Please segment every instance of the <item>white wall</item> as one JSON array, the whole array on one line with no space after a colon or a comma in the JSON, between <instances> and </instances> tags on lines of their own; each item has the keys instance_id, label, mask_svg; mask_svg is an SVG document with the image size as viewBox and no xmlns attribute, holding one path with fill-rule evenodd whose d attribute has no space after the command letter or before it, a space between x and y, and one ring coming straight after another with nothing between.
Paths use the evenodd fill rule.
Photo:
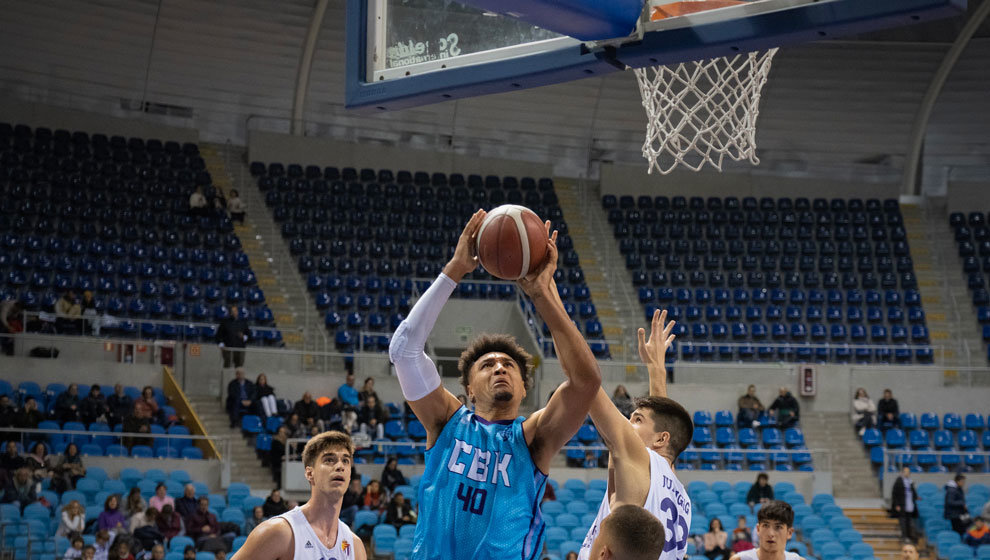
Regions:
<instances>
[{"instance_id":1,"label":"white wall","mask_svg":"<svg viewBox=\"0 0 990 560\"><path fill-rule=\"evenodd\" d=\"M91 384L95 383L112 385L118 383L139 387L145 386L162 387L162 367L149 364L128 364L96 360L77 352L73 348L64 347L58 359L49 359L0 356L0 378L10 382L15 388L20 382L31 381L39 384L43 390L49 383L58 383L67 384L73 382Z\"/></svg>"}]
</instances>

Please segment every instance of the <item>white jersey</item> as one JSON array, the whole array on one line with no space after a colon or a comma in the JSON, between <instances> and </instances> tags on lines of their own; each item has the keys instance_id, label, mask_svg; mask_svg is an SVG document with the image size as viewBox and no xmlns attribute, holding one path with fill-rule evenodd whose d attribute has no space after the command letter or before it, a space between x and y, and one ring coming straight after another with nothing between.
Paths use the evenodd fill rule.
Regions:
<instances>
[{"instance_id":1,"label":"white jersey","mask_svg":"<svg viewBox=\"0 0 990 560\"><path fill-rule=\"evenodd\" d=\"M343 521L338 520L338 527L336 543L329 549L319 540L299 506L279 516L287 521L292 529L294 541L294 560L351 560L355 559L354 548L355 536Z\"/></svg>"},{"instance_id":2,"label":"white jersey","mask_svg":"<svg viewBox=\"0 0 990 560\"><path fill-rule=\"evenodd\" d=\"M755 548L733 554L736 555L742 560L759 560L758 553L759 548ZM786 551L785 554L785 560L803 560L803 558L797 553Z\"/></svg>"},{"instance_id":3,"label":"white jersey","mask_svg":"<svg viewBox=\"0 0 990 560\"><path fill-rule=\"evenodd\" d=\"M663 523L665 530L665 546L658 560L680 560L685 558L691 518L691 504L686 491L672 470L667 460L652 450L648 450L650 461L650 488L643 507L654 515ZM607 491L598 510L597 516L585 538L578 555L578 560L588 560L593 542L597 536L602 522L610 513L609 495Z\"/></svg>"}]
</instances>

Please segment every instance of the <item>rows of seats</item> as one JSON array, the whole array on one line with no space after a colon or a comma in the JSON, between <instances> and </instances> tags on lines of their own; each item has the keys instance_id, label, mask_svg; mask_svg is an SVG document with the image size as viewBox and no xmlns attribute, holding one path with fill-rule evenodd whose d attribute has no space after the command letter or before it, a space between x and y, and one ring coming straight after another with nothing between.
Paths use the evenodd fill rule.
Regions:
<instances>
[{"instance_id":1,"label":"rows of seats","mask_svg":"<svg viewBox=\"0 0 990 560\"><path fill-rule=\"evenodd\" d=\"M207 338L212 334L201 327L184 328L182 322L217 322L227 316L229 307L235 305L258 326L270 326L274 321L229 218L224 214L192 216L187 205L191 192L199 186L210 199L217 194L196 145L55 130L0 123L0 297L20 300L28 311L52 311L60 293L70 290L94 292L97 313L128 319L120 323L107 323L103 334L169 338ZM257 341L278 344L275 335L259 336ZM142 318L174 324L139 323Z\"/></svg>"},{"instance_id":2,"label":"rows of seats","mask_svg":"<svg viewBox=\"0 0 990 560\"><path fill-rule=\"evenodd\" d=\"M974 551L973 547L962 544L958 533L952 530L950 523L944 517L944 488L940 488L932 483L921 483L916 486L919 497L918 508L919 518L929 542L935 546L939 557L951 560L971 560L975 557L982 560L990 557L990 546L984 544ZM983 484L975 483L966 485L965 499L970 512L979 512L990 499L990 488Z\"/></svg>"},{"instance_id":3,"label":"rows of seats","mask_svg":"<svg viewBox=\"0 0 990 560\"><path fill-rule=\"evenodd\" d=\"M984 342L988 343L986 359L990 360L990 294L986 277L990 270L990 228L986 225L989 214L982 212L971 212L967 215L961 212L953 212L949 218L950 226L953 230L967 283L977 314Z\"/></svg>"},{"instance_id":4,"label":"rows of seats","mask_svg":"<svg viewBox=\"0 0 990 560\"><path fill-rule=\"evenodd\" d=\"M560 266L555 275L563 302L580 330L592 341L592 348L601 359L610 356L595 309L551 179L543 179L417 172L308 166L253 162L250 167L280 228L316 302L340 351L387 351L388 337L405 315L416 286L406 278L435 278L451 255L465 222L479 207L489 209L505 203L525 205L550 222L559 233ZM516 295L514 286L461 282L454 296L475 299L512 299ZM486 281L494 279L479 266L468 279ZM536 335L546 341L544 351L554 352L548 336L538 330ZM358 340L360 331L377 332Z\"/></svg>"},{"instance_id":5,"label":"rows of seats","mask_svg":"<svg viewBox=\"0 0 990 560\"><path fill-rule=\"evenodd\" d=\"M185 484L193 484L197 496L208 496L210 511L215 514L220 522L228 522L242 526L255 507L263 504L263 499L250 495L250 488L244 483L232 482L225 494L211 493L205 483L193 480L186 470L174 470L168 473L160 469L150 469L143 471L130 467L122 469L116 477L110 477L104 469L96 466L86 466L86 476L78 481L75 489L58 494L46 485L39 495L47 504L40 501L25 506L23 510L16 504L0 504L0 523L3 527L3 538L0 542L0 552L11 551L15 558L27 558L27 550L36 558L61 558L69 546L67 537L53 537L59 525L61 508L74 500L85 506L87 524L96 519L103 509L104 501L111 495L126 496L132 488L138 488L145 501L153 496L158 485L164 484L168 495L174 498L182 497ZM190 538L178 535L170 541L168 551L181 557L184 546L193 544ZM84 534L85 544L92 545L95 538L93 534ZM247 538L243 535L234 540L235 551Z\"/></svg>"},{"instance_id":6,"label":"rows of seats","mask_svg":"<svg viewBox=\"0 0 990 560\"><path fill-rule=\"evenodd\" d=\"M933 356L929 337L898 201L786 198L779 199L623 196L604 195L602 202L648 319L656 309L665 309L677 322L679 344L669 357L693 360L791 360L824 362L893 363L931 362Z\"/></svg>"},{"instance_id":7,"label":"rows of seats","mask_svg":"<svg viewBox=\"0 0 990 560\"><path fill-rule=\"evenodd\" d=\"M905 412L900 414L900 428L890 428L885 433L875 428L866 429L862 435L863 444L870 452L871 460L875 466L883 465L885 452L889 450L904 450L897 457L896 463L908 466L915 472L942 472L960 470L986 473L990 450L990 430L986 429L986 420L980 413L961 414L948 412L940 418L936 413L927 412L920 415ZM958 452L938 455L932 452ZM896 469L897 465L891 464L890 469Z\"/></svg>"}]
</instances>

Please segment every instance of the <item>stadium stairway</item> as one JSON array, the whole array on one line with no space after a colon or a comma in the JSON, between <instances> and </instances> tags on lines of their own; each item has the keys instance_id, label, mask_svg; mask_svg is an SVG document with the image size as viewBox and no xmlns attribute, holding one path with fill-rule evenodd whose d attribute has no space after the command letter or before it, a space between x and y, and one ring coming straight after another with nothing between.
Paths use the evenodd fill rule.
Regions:
<instances>
[{"instance_id":1,"label":"stadium stairway","mask_svg":"<svg viewBox=\"0 0 990 560\"><path fill-rule=\"evenodd\" d=\"M944 347L944 357L936 351L935 362L949 367L960 366L984 365L983 360L985 346L979 337L978 324L963 275L957 247L947 220L944 204L930 202L922 206L911 204L902 204L902 211L913 258L932 344Z\"/></svg>"},{"instance_id":2,"label":"stadium stairway","mask_svg":"<svg viewBox=\"0 0 990 560\"><path fill-rule=\"evenodd\" d=\"M186 395L195 413L202 423L206 432L211 436L226 437L233 437L231 448L231 480L240 481L247 484L255 491L263 490L270 491L274 486L270 469L263 467L255 452L253 442L243 436L239 427L229 429L229 419L221 403L213 396Z\"/></svg>"},{"instance_id":3,"label":"stadium stairway","mask_svg":"<svg viewBox=\"0 0 990 560\"><path fill-rule=\"evenodd\" d=\"M250 260L260 288L265 291L266 300L274 315L276 324L281 327L286 348L299 350L312 349L317 338L322 336L323 330L309 300L286 247L257 189L249 184L250 173L245 163L247 153L243 148L200 143L201 154L218 187L222 187L225 195L233 188L237 189L247 208L244 225L235 224L235 231L240 238L243 250ZM315 328L309 328L305 323L307 317L315 321ZM276 268L280 256L289 265Z\"/></svg>"},{"instance_id":4,"label":"stadium stairway","mask_svg":"<svg viewBox=\"0 0 990 560\"><path fill-rule=\"evenodd\" d=\"M869 457L861 441L852 427L849 414L841 412L802 412L800 420L808 449L822 449L829 450L831 456L834 494L836 498L878 499L881 497L879 484L872 468Z\"/></svg>"},{"instance_id":5,"label":"stadium stairway","mask_svg":"<svg viewBox=\"0 0 990 560\"><path fill-rule=\"evenodd\" d=\"M637 361L636 330L646 322L641 319L643 312L634 290L631 277L618 250L605 212L601 210L599 189L586 184L583 190L575 180L554 178L555 188L561 208L566 216L579 217L568 219L568 229L574 244L574 248L581 257L581 265L593 299L596 303L599 319L613 359Z\"/></svg>"},{"instance_id":6,"label":"stadium stairway","mask_svg":"<svg viewBox=\"0 0 990 560\"><path fill-rule=\"evenodd\" d=\"M898 520L889 516L887 510L879 508L861 508L847 507L842 510L853 523L853 528L862 534L864 542L873 547L874 557L883 560L899 560L902 542ZM920 558L932 558L926 543L923 538L918 544Z\"/></svg>"}]
</instances>

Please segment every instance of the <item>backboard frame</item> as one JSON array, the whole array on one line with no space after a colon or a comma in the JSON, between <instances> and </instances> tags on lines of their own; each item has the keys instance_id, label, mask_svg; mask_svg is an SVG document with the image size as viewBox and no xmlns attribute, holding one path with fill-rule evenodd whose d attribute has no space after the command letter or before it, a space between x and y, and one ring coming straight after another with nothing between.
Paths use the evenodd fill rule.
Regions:
<instances>
[{"instance_id":1,"label":"backboard frame","mask_svg":"<svg viewBox=\"0 0 990 560\"><path fill-rule=\"evenodd\" d=\"M477 56L478 64L439 69L437 64L373 77L368 73L373 64L368 47L369 27L375 25L373 11L368 5L380 0L347 0L346 29L346 107L374 111L396 110L451 100L536 87L608 74L626 69L704 59L779 46L786 46L949 17L965 12L967 0L763 0L759 5L772 9L760 11L744 6L641 24L642 36L586 43L565 37L532 43L514 51L507 49L504 58Z\"/></svg>"}]
</instances>

